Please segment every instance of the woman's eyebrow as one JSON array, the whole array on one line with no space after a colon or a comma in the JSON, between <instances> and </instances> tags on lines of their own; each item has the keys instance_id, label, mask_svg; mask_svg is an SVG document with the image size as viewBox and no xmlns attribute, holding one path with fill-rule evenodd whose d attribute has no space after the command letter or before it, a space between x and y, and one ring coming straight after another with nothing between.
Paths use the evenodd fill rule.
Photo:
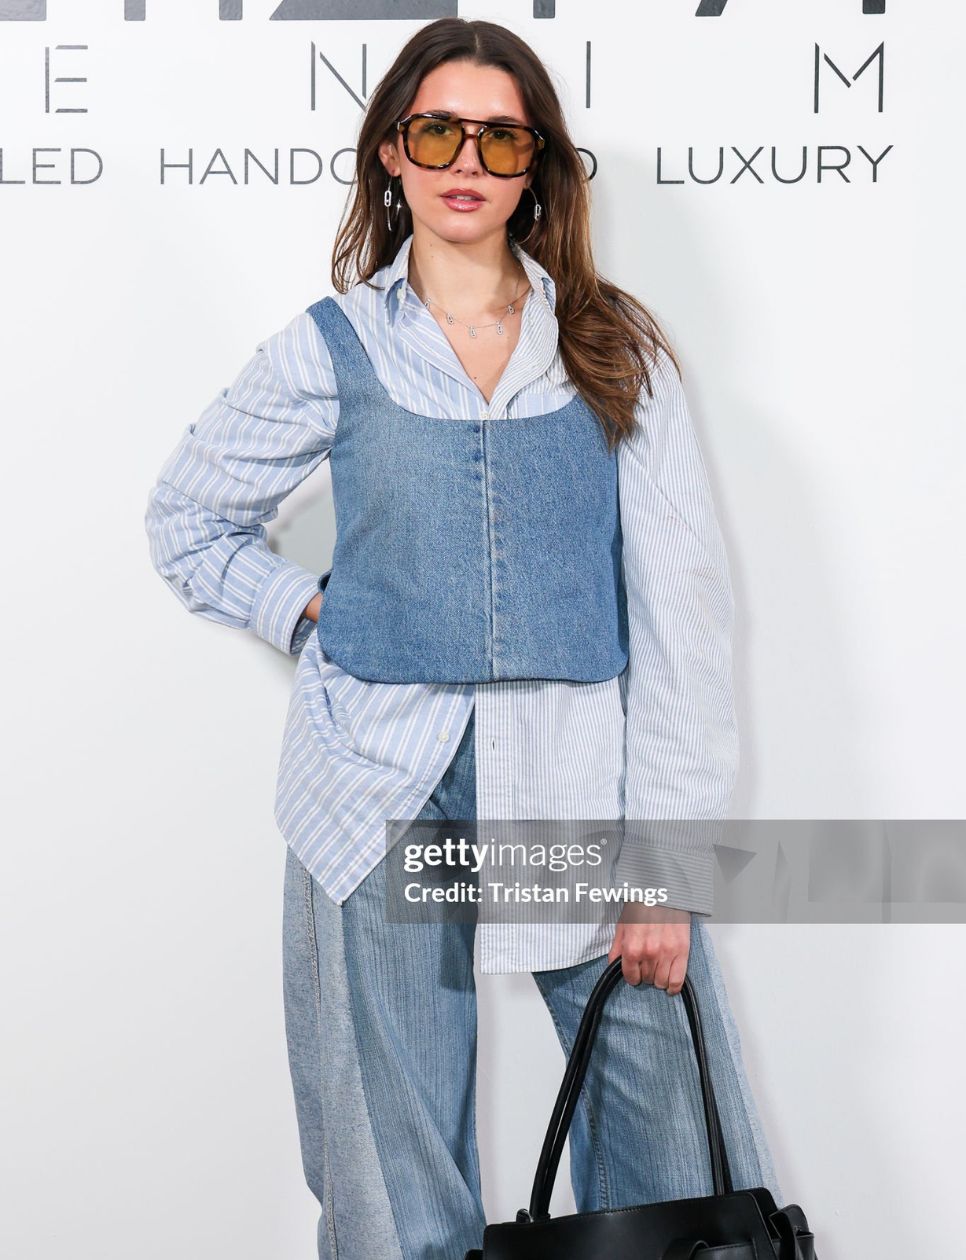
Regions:
<instances>
[{"instance_id":1,"label":"woman's eyebrow","mask_svg":"<svg viewBox=\"0 0 966 1260\"><path fill-rule=\"evenodd\" d=\"M483 120L487 122L494 123L499 122L518 125L522 126L526 125L520 119L507 115L492 115ZM428 110L424 112L442 114L452 118L456 118L460 116L456 111L441 109L439 110Z\"/></svg>"}]
</instances>

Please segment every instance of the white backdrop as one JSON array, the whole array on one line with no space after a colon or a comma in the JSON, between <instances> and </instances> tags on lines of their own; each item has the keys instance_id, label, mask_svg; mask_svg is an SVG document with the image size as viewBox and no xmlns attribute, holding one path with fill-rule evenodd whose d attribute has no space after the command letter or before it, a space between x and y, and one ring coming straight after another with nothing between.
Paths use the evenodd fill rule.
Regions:
<instances>
[{"instance_id":1,"label":"white backdrop","mask_svg":"<svg viewBox=\"0 0 966 1260\"><path fill-rule=\"evenodd\" d=\"M146 0L143 20L125 20L125 0L0 0L0 263L6 541L3 988L0 1254L21 1259L310 1258L317 1207L303 1181L281 1018L282 843L273 820L274 775L294 663L258 639L186 615L150 567L142 521L148 490L179 434L272 332L329 290L329 259L363 101L419 20L268 20L280 0L245 0L241 19L219 22L217 0ZM697 16L698 0L560 0L541 9L506 0L459 11L513 25L553 67L577 140L597 162L593 188L598 267L656 311L677 345L729 546L737 593L743 754L735 816L754 818L964 818L963 402L959 368L963 313L960 53L966 20L951 0L863 13L862 0L730 0L719 15ZM807 1209L823 1260L939 1255L956 1236L966 1106L958 1075L964 935L958 926L714 926L750 1072L787 1195ZM536 986L527 976L481 977L480 1140L488 1217L508 1220L525 1201L563 1060ZM318 572L328 566L334 523L325 464L284 505L269 534L276 550ZM242 178L245 146L267 164L295 147L299 184ZM563 1169L552 1210L573 1208ZM195 163L160 180L161 149L169 162ZM237 176L203 175L213 157ZM303 13L335 10L302 0Z\"/></svg>"}]
</instances>

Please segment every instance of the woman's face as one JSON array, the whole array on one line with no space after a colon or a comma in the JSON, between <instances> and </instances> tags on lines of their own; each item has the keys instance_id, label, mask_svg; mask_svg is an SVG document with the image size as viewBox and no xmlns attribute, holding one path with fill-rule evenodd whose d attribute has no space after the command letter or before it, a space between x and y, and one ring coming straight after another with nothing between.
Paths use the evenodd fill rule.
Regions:
<instances>
[{"instance_id":1,"label":"woman's face","mask_svg":"<svg viewBox=\"0 0 966 1260\"><path fill-rule=\"evenodd\" d=\"M411 211L415 227L417 223L447 241L458 243L476 242L496 232L505 235L505 226L533 179L534 169L515 179L490 175L481 164L473 134L478 130L478 123L468 123L465 143L448 169L428 170L408 161L401 136L380 146L380 157L389 174L401 176L403 195ZM461 118L510 120L531 126L536 125L528 116L515 78L504 70L456 60L438 66L423 78L419 89L405 114L428 111L448 111ZM455 188L473 190L481 199L472 209L462 210L449 205L441 195Z\"/></svg>"}]
</instances>

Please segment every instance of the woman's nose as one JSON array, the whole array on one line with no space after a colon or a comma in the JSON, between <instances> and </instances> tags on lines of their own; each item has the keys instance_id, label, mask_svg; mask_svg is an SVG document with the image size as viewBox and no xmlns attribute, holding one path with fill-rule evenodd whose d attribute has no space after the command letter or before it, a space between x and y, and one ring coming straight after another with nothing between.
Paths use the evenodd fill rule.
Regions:
<instances>
[{"instance_id":1,"label":"woman's nose","mask_svg":"<svg viewBox=\"0 0 966 1260\"><path fill-rule=\"evenodd\" d=\"M480 169L480 164L478 148L476 140L476 133L471 133L467 131L464 142L452 165L461 170L468 165L475 169Z\"/></svg>"}]
</instances>

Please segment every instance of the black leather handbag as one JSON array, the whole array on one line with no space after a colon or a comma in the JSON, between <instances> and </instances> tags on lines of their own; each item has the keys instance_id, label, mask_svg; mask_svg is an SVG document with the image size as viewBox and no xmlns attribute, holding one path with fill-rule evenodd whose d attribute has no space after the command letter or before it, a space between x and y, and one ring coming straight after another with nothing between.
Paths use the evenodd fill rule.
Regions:
<instances>
[{"instance_id":1,"label":"black leather handbag","mask_svg":"<svg viewBox=\"0 0 966 1260\"><path fill-rule=\"evenodd\" d=\"M528 1208L520 1208L514 1222L487 1224L481 1249L468 1250L464 1260L817 1260L813 1236L801 1207L793 1203L779 1209L767 1187L733 1190L718 1112L707 1063L704 1039L694 989L686 975L682 992L700 1078L714 1191L713 1195L593 1211L552 1218L548 1210L559 1160L581 1089L606 999L623 976L620 956L609 964L591 992L576 1036L539 1159Z\"/></svg>"}]
</instances>

